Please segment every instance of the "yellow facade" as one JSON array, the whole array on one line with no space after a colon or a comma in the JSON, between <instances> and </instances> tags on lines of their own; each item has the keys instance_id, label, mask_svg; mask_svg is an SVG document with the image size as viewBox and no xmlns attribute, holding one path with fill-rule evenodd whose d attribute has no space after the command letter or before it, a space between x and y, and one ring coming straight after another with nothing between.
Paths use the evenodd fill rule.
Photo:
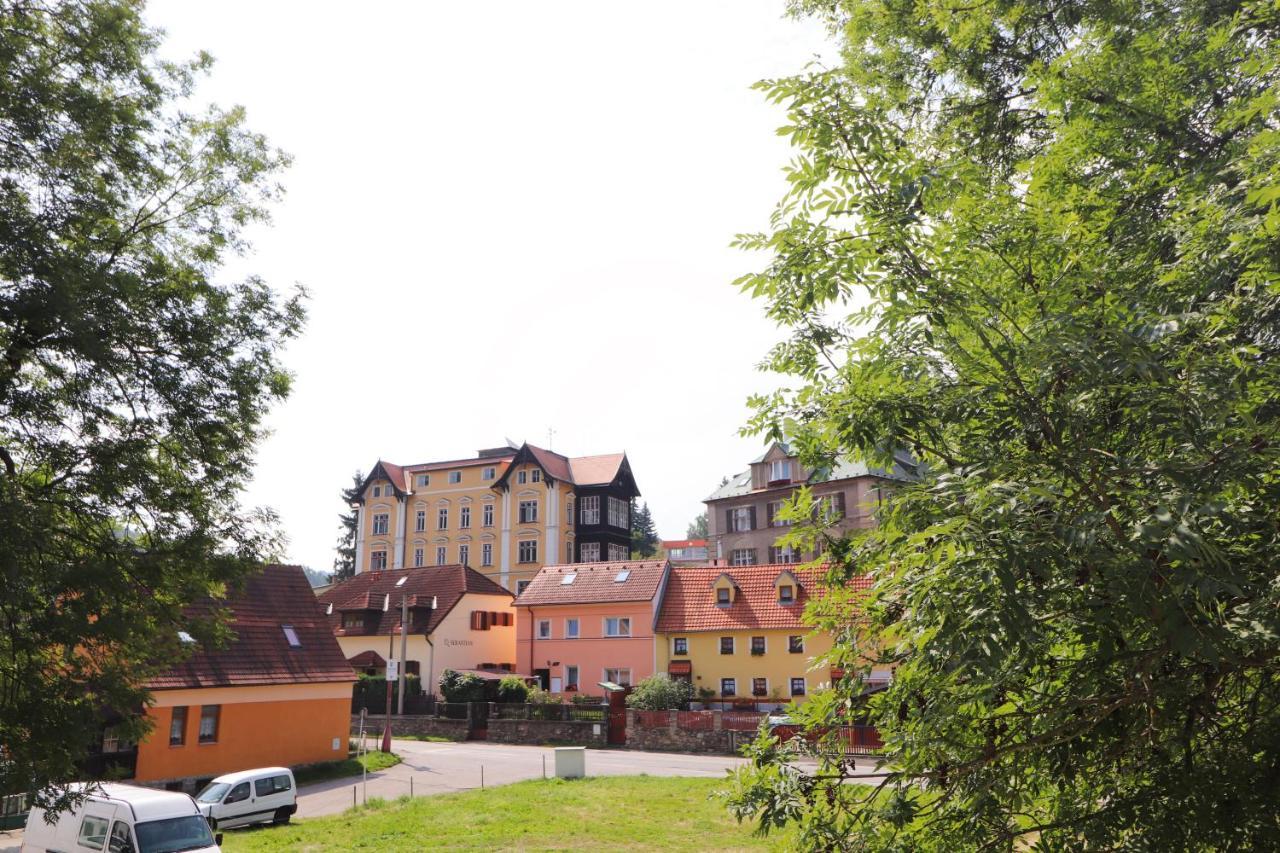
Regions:
<instances>
[{"instance_id":1,"label":"yellow facade","mask_svg":"<svg viewBox=\"0 0 1280 853\"><path fill-rule=\"evenodd\" d=\"M714 702L734 699L753 699L763 702L801 702L817 688L830 683L830 674L826 666L815 668L814 658L830 650L831 641L829 636L804 629L750 629L697 632L671 632L657 635L659 671L668 672L672 662L688 661L691 665L691 678L695 689L709 688L715 692ZM764 654L752 654L753 638L763 638ZM721 653L722 638L732 639L732 653ZM733 692L727 695L722 688L724 679L734 679ZM757 693L756 679L764 679L763 696ZM798 638L802 651L792 651L792 638ZM683 640L686 654L677 653L677 640ZM792 679L800 680L801 693L794 692Z\"/></svg>"},{"instance_id":2,"label":"yellow facade","mask_svg":"<svg viewBox=\"0 0 1280 853\"><path fill-rule=\"evenodd\" d=\"M461 461L403 468L403 484L393 484L388 476L375 477L365 485L357 539L357 572L452 564L469 565L516 593L544 565L573 561L573 485L560 481L550 484L535 464L522 464L512 471L506 489L493 488L507 469L508 458L480 458Z\"/></svg>"}]
</instances>

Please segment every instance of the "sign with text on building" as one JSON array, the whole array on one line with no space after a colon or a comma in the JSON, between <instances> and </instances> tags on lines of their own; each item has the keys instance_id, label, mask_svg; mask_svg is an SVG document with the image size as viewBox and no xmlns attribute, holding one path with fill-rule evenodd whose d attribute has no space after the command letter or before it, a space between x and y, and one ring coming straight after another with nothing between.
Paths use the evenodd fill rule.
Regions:
<instances>
[{"instance_id":1,"label":"sign with text on building","mask_svg":"<svg viewBox=\"0 0 1280 853\"><path fill-rule=\"evenodd\" d=\"M394 659L387 660L386 671L386 681L394 681L398 679L399 660Z\"/></svg>"}]
</instances>

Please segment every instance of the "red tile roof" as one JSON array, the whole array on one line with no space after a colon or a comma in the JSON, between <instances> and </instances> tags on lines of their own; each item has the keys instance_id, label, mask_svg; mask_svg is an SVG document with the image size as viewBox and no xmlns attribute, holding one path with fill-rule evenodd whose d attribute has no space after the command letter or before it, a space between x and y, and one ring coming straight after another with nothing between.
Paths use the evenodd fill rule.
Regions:
<instances>
[{"instance_id":1,"label":"red tile roof","mask_svg":"<svg viewBox=\"0 0 1280 853\"><path fill-rule=\"evenodd\" d=\"M230 628L236 637L223 649L201 649L180 664L148 683L151 690L352 681L355 677L334 636L301 566L269 565L245 580L243 588L221 603L231 614ZM186 612L196 618L206 615L216 603L211 601L195 605ZM291 625L301 646L292 648L281 626Z\"/></svg>"},{"instance_id":2,"label":"red tile roof","mask_svg":"<svg viewBox=\"0 0 1280 853\"><path fill-rule=\"evenodd\" d=\"M423 463L403 466L406 472L413 473L455 468L486 466L501 467L510 462L514 455L514 450L510 455L472 458Z\"/></svg>"},{"instance_id":3,"label":"red tile roof","mask_svg":"<svg viewBox=\"0 0 1280 853\"><path fill-rule=\"evenodd\" d=\"M540 570L516 601L516 606L534 606L600 603L652 600L658 592L666 575L668 564L665 560L657 561L623 561L546 566ZM630 572L622 582L616 579L622 571ZM570 574L575 576L573 582L566 584L562 581Z\"/></svg>"},{"instance_id":4,"label":"red tile roof","mask_svg":"<svg viewBox=\"0 0 1280 853\"><path fill-rule=\"evenodd\" d=\"M660 543L664 549L695 547L707 547L707 539L686 539L684 540L664 540Z\"/></svg>"},{"instance_id":5,"label":"red tile roof","mask_svg":"<svg viewBox=\"0 0 1280 853\"><path fill-rule=\"evenodd\" d=\"M569 462L572 473L572 481L577 485L596 485L612 483L625 457L623 453L579 457L572 458Z\"/></svg>"},{"instance_id":6,"label":"red tile roof","mask_svg":"<svg viewBox=\"0 0 1280 853\"><path fill-rule=\"evenodd\" d=\"M364 629L349 629L351 635L388 635L398 632L401 614L400 606L401 596L407 596L410 610L409 630L413 633L426 633L434 630L464 595L469 593L494 596L501 599L493 606L505 608L513 597L510 592L491 579L473 569L458 565L365 572L331 587L320 594L318 602L326 608L332 603L333 611L328 618L332 631L341 636L349 632L342 628L342 612L364 612L366 616ZM433 596L436 600L436 610L430 610ZM384 600L389 608L383 612Z\"/></svg>"},{"instance_id":7,"label":"red tile roof","mask_svg":"<svg viewBox=\"0 0 1280 853\"><path fill-rule=\"evenodd\" d=\"M527 445L530 452L548 475L557 480L571 483L575 482L570 467L570 460L566 457L553 451L531 445Z\"/></svg>"},{"instance_id":8,"label":"red tile roof","mask_svg":"<svg viewBox=\"0 0 1280 853\"><path fill-rule=\"evenodd\" d=\"M807 628L802 622L803 611L810 598L820 594L819 579L822 572L812 569L802 570L793 565L774 565L672 567L656 627L658 632L684 632L726 630ZM775 588L775 580L784 570L792 573L800 583L795 604L783 605L778 603ZM717 606L711 585L722 575L730 576L738 590L731 606ZM862 589L870 588L870 578L860 577L854 580L856 587Z\"/></svg>"},{"instance_id":9,"label":"red tile roof","mask_svg":"<svg viewBox=\"0 0 1280 853\"><path fill-rule=\"evenodd\" d=\"M402 467L392 463L380 460L379 464L392 482L400 491L407 491L407 481Z\"/></svg>"}]
</instances>

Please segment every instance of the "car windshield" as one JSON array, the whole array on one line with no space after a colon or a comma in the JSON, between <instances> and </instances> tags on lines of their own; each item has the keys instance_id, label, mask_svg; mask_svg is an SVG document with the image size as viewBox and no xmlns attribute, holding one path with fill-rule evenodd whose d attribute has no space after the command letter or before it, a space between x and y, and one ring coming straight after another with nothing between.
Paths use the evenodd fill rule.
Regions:
<instances>
[{"instance_id":1,"label":"car windshield","mask_svg":"<svg viewBox=\"0 0 1280 853\"><path fill-rule=\"evenodd\" d=\"M196 798L198 802L205 803L219 803L230 787L229 783L212 782L203 789Z\"/></svg>"},{"instance_id":2,"label":"car windshield","mask_svg":"<svg viewBox=\"0 0 1280 853\"><path fill-rule=\"evenodd\" d=\"M195 815L139 823L135 827L140 853L175 853L214 846L214 840L204 817Z\"/></svg>"}]
</instances>

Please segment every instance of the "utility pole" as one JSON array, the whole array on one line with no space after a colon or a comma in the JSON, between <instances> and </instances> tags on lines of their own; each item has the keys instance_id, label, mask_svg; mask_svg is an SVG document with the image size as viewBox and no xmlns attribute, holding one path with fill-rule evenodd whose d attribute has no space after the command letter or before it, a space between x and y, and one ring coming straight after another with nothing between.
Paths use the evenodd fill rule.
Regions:
<instances>
[{"instance_id":1,"label":"utility pole","mask_svg":"<svg viewBox=\"0 0 1280 853\"><path fill-rule=\"evenodd\" d=\"M386 722L382 740L382 752L391 753L391 744L392 724L391 720L392 710L392 690L393 680L391 670L394 660L394 633L389 631L389 645L387 663L388 670L386 680L386 701L385 705L386 717ZM389 594L384 600L383 612L386 612L389 601Z\"/></svg>"},{"instance_id":2,"label":"utility pole","mask_svg":"<svg viewBox=\"0 0 1280 853\"><path fill-rule=\"evenodd\" d=\"M399 696L397 706L397 714L403 717L404 709L406 680L408 615L407 596L402 593L400 633L401 637L400 652L400 663L398 677Z\"/></svg>"}]
</instances>

